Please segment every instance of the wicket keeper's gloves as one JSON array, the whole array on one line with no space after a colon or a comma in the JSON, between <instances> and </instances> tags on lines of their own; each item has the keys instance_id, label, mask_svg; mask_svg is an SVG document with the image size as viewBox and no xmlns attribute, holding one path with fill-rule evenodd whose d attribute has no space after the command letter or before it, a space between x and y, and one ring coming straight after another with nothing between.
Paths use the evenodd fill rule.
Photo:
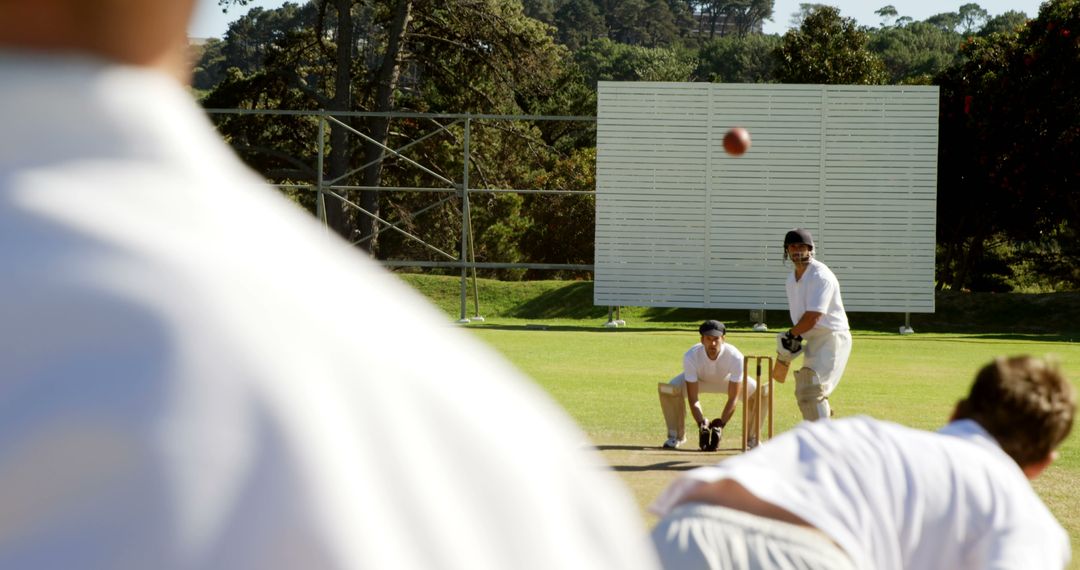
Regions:
<instances>
[{"instance_id":1,"label":"wicket keeper's gloves","mask_svg":"<svg viewBox=\"0 0 1080 570\"><path fill-rule=\"evenodd\" d=\"M701 434L699 438L699 444L702 451L716 451L722 438L722 430L724 425L720 418L715 418L707 426L701 428Z\"/></svg>"}]
</instances>

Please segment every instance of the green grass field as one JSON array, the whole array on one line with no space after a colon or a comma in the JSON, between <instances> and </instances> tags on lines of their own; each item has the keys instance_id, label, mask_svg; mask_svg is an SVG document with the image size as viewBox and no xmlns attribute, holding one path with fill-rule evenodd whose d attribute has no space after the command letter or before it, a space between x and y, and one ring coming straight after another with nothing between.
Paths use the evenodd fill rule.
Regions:
<instances>
[{"instance_id":1,"label":"green grass field","mask_svg":"<svg viewBox=\"0 0 1080 570\"><path fill-rule=\"evenodd\" d=\"M746 311L663 310L628 308L621 313L629 326L617 329L605 328L607 308L591 306L591 282L481 283L481 312L487 321L465 327L492 346L540 384L579 423L634 494L649 525L656 521L644 508L679 472L735 454L740 422L728 427L720 454L702 454L689 445L676 452L657 448L667 435L656 396L656 384L678 374L682 353L697 341L696 325L704 318L716 317L730 324L727 339L747 355L773 355L775 334L752 332ZM1078 327L1077 297L1061 294L1059 298L1040 296L939 299L939 313L911 318L917 334L905 337L895 333L903 315L852 315L854 348L847 370L831 400L838 417L865 414L919 428L936 429L947 419L957 399L964 394L976 369L996 356L1021 353L1056 356L1075 385L1080 386L1080 336L1075 329L1052 328L1056 322ZM1080 499L1074 491L1080 481L1080 436L1074 434L1061 449L1061 459L1033 485L1068 531L1074 544L1080 542ZM460 306L458 282L452 278L406 276L407 280L455 319ZM776 391L775 426L778 433L789 429L800 420L790 381ZM717 416L723 404L723 395L705 394L703 398L706 415ZM781 331L786 315L770 315ZM468 315L473 315L471 290Z\"/></svg>"}]
</instances>

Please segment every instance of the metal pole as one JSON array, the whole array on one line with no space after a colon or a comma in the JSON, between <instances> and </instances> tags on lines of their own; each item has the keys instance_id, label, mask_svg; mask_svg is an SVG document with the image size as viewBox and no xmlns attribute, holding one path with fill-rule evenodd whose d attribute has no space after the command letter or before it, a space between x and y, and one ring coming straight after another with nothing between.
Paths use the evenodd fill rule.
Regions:
<instances>
[{"instance_id":1,"label":"metal pole","mask_svg":"<svg viewBox=\"0 0 1080 570\"><path fill-rule=\"evenodd\" d=\"M910 312L905 312L905 320L904 324L900 329L900 335L906 335L913 334L914 331L910 324Z\"/></svg>"},{"instance_id":2,"label":"metal pole","mask_svg":"<svg viewBox=\"0 0 1080 570\"><path fill-rule=\"evenodd\" d=\"M325 133L326 121L321 116L319 119L318 142L317 167L317 217L322 223L325 230L329 231L328 224L325 201L324 182L324 162L325 140Z\"/></svg>"},{"instance_id":3,"label":"metal pole","mask_svg":"<svg viewBox=\"0 0 1080 570\"><path fill-rule=\"evenodd\" d=\"M462 265L461 270L460 293L460 313L458 323L467 323L471 321L466 317L467 305L467 282L468 238L470 234L470 226L469 221L470 217L468 189L469 185L470 155L470 136L471 118L467 116L464 122L463 153L463 181L461 186L462 202L462 225L460 258Z\"/></svg>"},{"instance_id":4,"label":"metal pole","mask_svg":"<svg viewBox=\"0 0 1080 570\"><path fill-rule=\"evenodd\" d=\"M469 221L469 245L472 277L473 289L474 315L470 320L474 321L482 322L486 319L480 315L478 295L478 282L475 255L475 244L474 233L471 227L471 218Z\"/></svg>"}]
</instances>

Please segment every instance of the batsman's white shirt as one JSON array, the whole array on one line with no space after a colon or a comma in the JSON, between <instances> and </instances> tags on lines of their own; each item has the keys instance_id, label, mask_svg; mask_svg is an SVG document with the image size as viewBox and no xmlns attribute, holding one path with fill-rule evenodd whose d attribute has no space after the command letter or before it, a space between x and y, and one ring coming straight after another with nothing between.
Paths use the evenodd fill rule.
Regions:
<instances>
[{"instance_id":1,"label":"batsman's white shirt","mask_svg":"<svg viewBox=\"0 0 1080 570\"><path fill-rule=\"evenodd\" d=\"M545 394L488 348L468 337L407 287L318 227L312 218L249 173L222 142L187 91L157 73L71 59L0 54L0 370L0 568L167 569L388 568L654 568L655 560L634 502L569 419Z\"/></svg>"},{"instance_id":2,"label":"batsman's white shirt","mask_svg":"<svg viewBox=\"0 0 1080 570\"><path fill-rule=\"evenodd\" d=\"M824 532L850 555L858 568L885 570L918 570L933 568L956 570L999 569L1062 569L1069 563L1071 552L1067 534L1032 489L1019 467L977 423L967 420L953 422L935 434L865 417L857 417L825 422L805 422L751 452L686 473L667 488L650 508L662 517L671 511L683 496L702 483L732 478L758 497L792 512Z\"/></svg>"},{"instance_id":3,"label":"batsman's white shirt","mask_svg":"<svg viewBox=\"0 0 1080 570\"><path fill-rule=\"evenodd\" d=\"M785 286L792 323L796 325L806 311L821 312L822 316L815 327L832 331L849 331L850 327L842 301L839 283L834 273L824 263L812 258L808 267L800 279L796 280L793 272L789 274Z\"/></svg>"}]
</instances>

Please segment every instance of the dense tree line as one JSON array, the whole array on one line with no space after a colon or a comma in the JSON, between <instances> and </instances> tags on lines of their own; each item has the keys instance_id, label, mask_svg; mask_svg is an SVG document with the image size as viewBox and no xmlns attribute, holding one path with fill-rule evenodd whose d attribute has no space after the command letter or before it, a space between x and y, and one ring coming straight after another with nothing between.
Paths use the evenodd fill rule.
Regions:
<instances>
[{"instance_id":1,"label":"dense tree line","mask_svg":"<svg viewBox=\"0 0 1080 570\"><path fill-rule=\"evenodd\" d=\"M942 87L941 157L939 163L939 288L1003 289L1033 274L1056 288L1069 288L1078 282L1076 232L1080 211L1070 189L1076 177L1077 96L1077 22L1080 0L1054 0L1044 5L1036 20L1014 11L994 16L974 3L916 22L890 5L879 8L880 26L863 28L828 5L803 3L791 19L795 27L782 36L760 34L762 21L774 18L772 0L312 0L271 10L254 9L231 25L224 39L209 41L199 58L194 81L207 107L352 111L591 116L595 113L597 81L628 80L869 84L936 84ZM422 243L385 227L391 223L450 255L460 250L461 204L458 198L422 192L377 192L376 187L427 188L462 179L463 123L435 125L430 120L344 115L330 125L323 179L354 190L340 190L320 204L309 190L287 190L300 204L325 217L333 229L383 259L444 258ZM592 191L595 144L592 130L582 123L474 120L470 122L470 188L532 188ZM478 261L592 263L593 199L589 195L479 193L471 195L472 240ZM310 117L214 115L221 131L255 168L281 183L312 184L317 180L318 123ZM407 157L425 165L427 172L384 150L408 145ZM225 8L247 0L218 0ZM439 125L447 128L439 136L426 136Z\"/></svg>"}]
</instances>

